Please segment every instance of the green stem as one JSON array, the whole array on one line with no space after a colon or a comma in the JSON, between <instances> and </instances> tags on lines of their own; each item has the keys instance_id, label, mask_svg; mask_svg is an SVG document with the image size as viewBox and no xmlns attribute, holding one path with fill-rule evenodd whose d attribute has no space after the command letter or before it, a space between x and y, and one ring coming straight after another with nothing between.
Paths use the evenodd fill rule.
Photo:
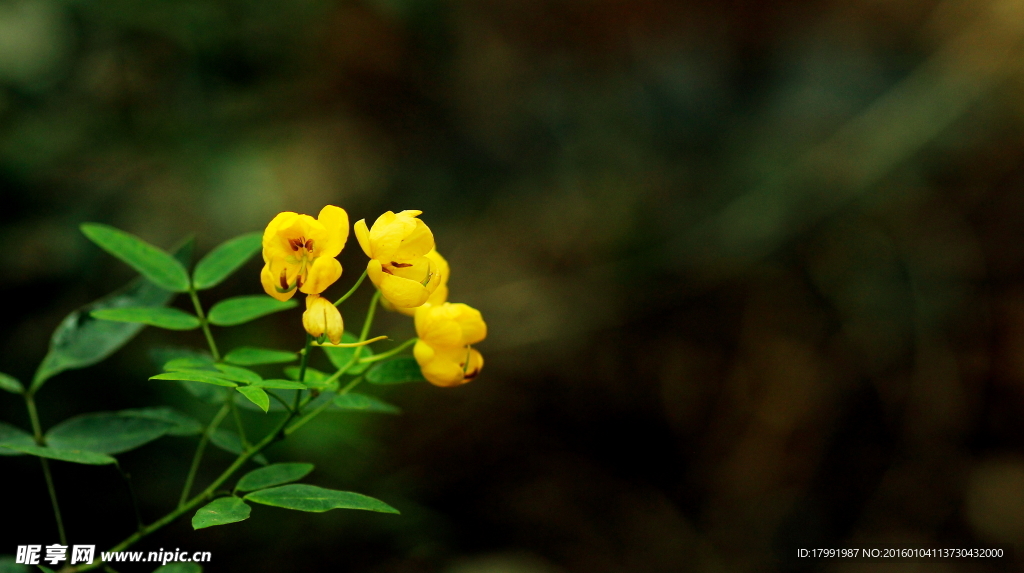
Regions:
<instances>
[{"instance_id":1,"label":"green stem","mask_svg":"<svg viewBox=\"0 0 1024 573\"><path fill-rule=\"evenodd\" d=\"M291 412L278 426L255 445L241 454L221 475L204 490L157 521L137 531L109 550L109 552L121 552L143 538L169 524L183 514L191 510L204 501L209 500L223 483L227 480L250 459L256 455L273 442L283 438L285 426L296 416ZM92 564L62 569L62 573L84 572L104 565L97 559ZM221 411L226 415L227 409L223 407Z\"/></svg>"},{"instance_id":2,"label":"green stem","mask_svg":"<svg viewBox=\"0 0 1024 573\"><path fill-rule=\"evenodd\" d=\"M136 523L137 529L141 530L144 526L139 506L132 482L130 474L124 471L124 470L116 460L114 465L124 480L126 484L136 519Z\"/></svg>"},{"instance_id":3,"label":"green stem","mask_svg":"<svg viewBox=\"0 0 1024 573\"><path fill-rule=\"evenodd\" d=\"M62 545L67 545L66 536L65 532L54 483L47 458L39 458L50 498L60 539ZM45 440L42 432L38 414L34 400L34 395L31 389L23 395L25 400L33 431L33 438L37 445L41 446L45 446Z\"/></svg>"},{"instance_id":4,"label":"green stem","mask_svg":"<svg viewBox=\"0 0 1024 573\"><path fill-rule=\"evenodd\" d=\"M274 392L270 389L266 389L268 396L274 398L283 405L286 411L290 413L293 412L292 405L288 403Z\"/></svg>"},{"instance_id":5,"label":"green stem","mask_svg":"<svg viewBox=\"0 0 1024 573\"><path fill-rule=\"evenodd\" d=\"M371 299L358 342L362 342L366 340L374 319L376 309L382 293L378 289ZM363 347L357 347L350 360L345 366L339 369L330 377L324 383L328 385L336 381L343 375L358 361Z\"/></svg>"},{"instance_id":6,"label":"green stem","mask_svg":"<svg viewBox=\"0 0 1024 573\"><path fill-rule=\"evenodd\" d=\"M385 352L368 357L359 359L358 363L370 363L385 359L397 354L418 341L418 338L413 337L395 348Z\"/></svg>"},{"instance_id":7,"label":"green stem","mask_svg":"<svg viewBox=\"0 0 1024 573\"><path fill-rule=\"evenodd\" d=\"M239 412L234 400L234 391L229 393L230 398L228 401L239 435L243 448L248 448L249 444L245 432L243 424L240 417Z\"/></svg>"},{"instance_id":8,"label":"green stem","mask_svg":"<svg viewBox=\"0 0 1024 573\"><path fill-rule=\"evenodd\" d=\"M312 345L312 336L308 332L306 335L306 339L300 362L300 368L298 378L298 382L303 383L308 364L309 355ZM297 390L295 396L294 404L292 410L297 416L300 412L300 401L303 394L303 390Z\"/></svg>"},{"instance_id":9,"label":"green stem","mask_svg":"<svg viewBox=\"0 0 1024 573\"><path fill-rule=\"evenodd\" d=\"M361 342L366 340L374 319L375 314L378 303L381 297L381 291L377 290L371 299L366 318L365 319L358 342ZM358 355L362 348L357 348L356 355Z\"/></svg>"},{"instance_id":10,"label":"green stem","mask_svg":"<svg viewBox=\"0 0 1024 573\"><path fill-rule=\"evenodd\" d=\"M302 417L284 431L285 436L289 435L297 430L328 408L333 403L329 399L312 411ZM363 380L363 376L358 376L336 394L341 395L346 394Z\"/></svg>"},{"instance_id":11,"label":"green stem","mask_svg":"<svg viewBox=\"0 0 1024 573\"><path fill-rule=\"evenodd\" d=\"M212 354L215 361L220 361L220 355L217 347L209 327L209 323L200 303L196 290L190 284L189 293L197 315L200 320L202 329L206 338Z\"/></svg>"},{"instance_id":12,"label":"green stem","mask_svg":"<svg viewBox=\"0 0 1024 573\"><path fill-rule=\"evenodd\" d=\"M195 476L197 472L207 444L211 436L228 412L231 406L226 402L213 418L201 437L193 458L192 463L183 488L179 501L179 508L185 504L192 487Z\"/></svg>"},{"instance_id":13,"label":"green stem","mask_svg":"<svg viewBox=\"0 0 1024 573\"><path fill-rule=\"evenodd\" d=\"M349 291L336 301L334 303L335 306L338 306L353 294L361 284L367 275L367 271L365 269L359 278Z\"/></svg>"}]
</instances>

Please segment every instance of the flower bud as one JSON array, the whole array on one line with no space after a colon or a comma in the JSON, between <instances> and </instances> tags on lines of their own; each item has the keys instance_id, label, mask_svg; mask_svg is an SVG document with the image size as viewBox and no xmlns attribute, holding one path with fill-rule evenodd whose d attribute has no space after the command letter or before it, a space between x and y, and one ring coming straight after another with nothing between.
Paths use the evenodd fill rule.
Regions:
<instances>
[{"instance_id":1,"label":"flower bud","mask_svg":"<svg viewBox=\"0 0 1024 573\"><path fill-rule=\"evenodd\" d=\"M334 344L340 344L344 330L343 320L339 310L328 300L316 294L309 294L306 299L306 309L302 315L303 326L308 333L321 341L325 335Z\"/></svg>"}]
</instances>

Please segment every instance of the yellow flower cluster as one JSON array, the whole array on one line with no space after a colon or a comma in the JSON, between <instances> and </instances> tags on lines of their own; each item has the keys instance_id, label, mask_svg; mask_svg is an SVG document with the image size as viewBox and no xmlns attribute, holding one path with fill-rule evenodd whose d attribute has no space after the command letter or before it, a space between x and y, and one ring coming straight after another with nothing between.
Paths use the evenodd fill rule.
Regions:
<instances>
[{"instance_id":1,"label":"yellow flower cluster","mask_svg":"<svg viewBox=\"0 0 1024 573\"><path fill-rule=\"evenodd\" d=\"M396 213L387 211L368 227L364 219L355 223L353 232L368 258L367 275L380 292L383 307L414 317L418 339L413 352L425 378L436 386L449 387L467 383L478 375L483 365L482 355L470 346L486 338L486 326L479 311L464 304L447 303L449 264L436 250L432 232L418 217L422 211L409 210ZM316 218L289 212L279 213L264 231L262 283L267 294L279 300L289 300L296 290L308 294L303 319L304 327L313 337L339 344L343 333L343 321L337 308L319 294L341 277L342 269L337 259L348 238L348 214L342 209L328 204Z\"/></svg>"}]
</instances>

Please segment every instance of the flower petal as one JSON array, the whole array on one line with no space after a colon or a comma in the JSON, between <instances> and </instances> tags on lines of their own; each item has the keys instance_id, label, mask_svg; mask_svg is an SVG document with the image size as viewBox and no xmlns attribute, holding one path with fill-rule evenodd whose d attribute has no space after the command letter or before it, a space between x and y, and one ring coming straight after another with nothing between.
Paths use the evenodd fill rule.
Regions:
<instances>
[{"instance_id":1,"label":"flower petal","mask_svg":"<svg viewBox=\"0 0 1024 573\"><path fill-rule=\"evenodd\" d=\"M464 346L462 330L457 322L449 317L449 304L439 306L423 305L417 311L414 318L415 328L419 338L436 347L460 348Z\"/></svg>"},{"instance_id":2,"label":"flower petal","mask_svg":"<svg viewBox=\"0 0 1024 573\"><path fill-rule=\"evenodd\" d=\"M374 257L386 264L395 258L395 254L401 246L403 241L416 227L416 219L409 217L399 217L389 211L381 215L370 229L369 237Z\"/></svg>"},{"instance_id":3,"label":"flower petal","mask_svg":"<svg viewBox=\"0 0 1024 573\"><path fill-rule=\"evenodd\" d=\"M457 303L451 305L453 320L458 324L462 331L462 340L464 344L475 344L485 339L487 334L487 329L485 324L479 311L465 304Z\"/></svg>"},{"instance_id":4,"label":"flower petal","mask_svg":"<svg viewBox=\"0 0 1024 573\"><path fill-rule=\"evenodd\" d=\"M418 341L414 349L414 353L423 375L431 383L440 387L451 387L463 384L465 380L463 369L445 353L440 353L422 341Z\"/></svg>"},{"instance_id":5,"label":"flower petal","mask_svg":"<svg viewBox=\"0 0 1024 573\"><path fill-rule=\"evenodd\" d=\"M380 277L379 287L383 296L387 298L395 307L414 307L422 305L431 293L422 285L416 281L385 273Z\"/></svg>"},{"instance_id":6,"label":"flower petal","mask_svg":"<svg viewBox=\"0 0 1024 573\"><path fill-rule=\"evenodd\" d=\"M316 259L310 267L306 278L300 289L304 293L310 294L322 292L332 284L339 279L342 273L342 267L338 260L332 257L321 256Z\"/></svg>"},{"instance_id":7,"label":"flower petal","mask_svg":"<svg viewBox=\"0 0 1024 573\"><path fill-rule=\"evenodd\" d=\"M336 257L343 249L348 237L349 218L345 210L332 205L326 205L320 212L317 219L324 227L326 232L326 240L324 244L316 245L319 256Z\"/></svg>"},{"instance_id":8,"label":"flower petal","mask_svg":"<svg viewBox=\"0 0 1024 573\"><path fill-rule=\"evenodd\" d=\"M354 230L358 243L366 255L372 259L374 258L369 237L369 231L366 224L365 219L361 219L355 223Z\"/></svg>"},{"instance_id":9,"label":"flower petal","mask_svg":"<svg viewBox=\"0 0 1024 573\"><path fill-rule=\"evenodd\" d=\"M279 276L274 275L269 264L264 266L261 272L261 282L267 294L279 301L287 301L294 295L295 289L283 293L276 291L279 284Z\"/></svg>"},{"instance_id":10,"label":"flower petal","mask_svg":"<svg viewBox=\"0 0 1024 573\"><path fill-rule=\"evenodd\" d=\"M403 261L425 255L433 249L435 245L432 233L425 223L419 219L414 219L415 223L413 228L403 239L400 246L394 254L394 260Z\"/></svg>"}]
</instances>

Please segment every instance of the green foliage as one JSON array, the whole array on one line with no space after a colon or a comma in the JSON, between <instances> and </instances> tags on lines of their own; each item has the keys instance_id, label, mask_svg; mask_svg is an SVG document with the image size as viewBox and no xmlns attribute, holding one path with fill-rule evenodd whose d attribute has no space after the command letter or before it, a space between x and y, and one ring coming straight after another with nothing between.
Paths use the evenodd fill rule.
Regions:
<instances>
[{"instance_id":1,"label":"green foliage","mask_svg":"<svg viewBox=\"0 0 1024 573\"><path fill-rule=\"evenodd\" d=\"M375 384L395 384L426 381L422 374L419 365L413 357L402 357L375 364L365 375L366 381Z\"/></svg>"},{"instance_id":2,"label":"green foliage","mask_svg":"<svg viewBox=\"0 0 1024 573\"><path fill-rule=\"evenodd\" d=\"M304 378L304 383L308 385L324 385L330 376L322 371L307 367ZM300 367L296 366L291 366L284 369L284 373L293 380L298 380L300 371Z\"/></svg>"},{"instance_id":3,"label":"green foliage","mask_svg":"<svg viewBox=\"0 0 1024 573\"><path fill-rule=\"evenodd\" d=\"M175 358L166 362L163 366L164 370L169 371L198 370L206 370L212 372L216 372L212 358L203 356L197 357L185 357Z\"/></svg>"},{"instance_id":4,"label":"green foliage","mask_svg":"<svg viewBox=\"0 0 1024 573\"><path fill-rule=\"evenodd\" d=\"M248 347L241 347L233 350L224 357L224 361L235 365L246 366L292 362L298 358L297 353L278 350Z\"/></svg>"},{"instance_id":5,"label":"green foliage","mask_svg":"<svg viewBox=\"0 0 1024 573\"><path fill-rule=\"evenodd\" d=\"M173 423L151 417L140 417L111 412L102 412L83 415L68 419L49 430L46 435L46 442L53 448L65 450L80 450L105 454L117 454L129 451L161 437L175 427Z\"/></svg>"},{"instance_id":6,"label":"green foliage","mask_svg":"<svg viewBox=\"0 0 1024 573\"><path fill-rule=\"evenodd\" d=\"M311 512L323 512L334 509L355 509L396 514L401 513L386 503L371 497L356 493L333 490L305 484L290 484L252 492L246 495L244 499L261 504L290 509Z\"/></svg>"},{"instance_id":7,"label":"green foliage","mask_svg":"<svg viewBox=\"0 0 1024 573\"><path fill-rule=\"evenodd\" d=\"M171 299L173 294L140 277L122 288L69 314L60 324L52 335L49 351L34 375L31 390L35 391L49 378L65 370L87 367L103 360L133 338L143 326L136 323L120 323L96 319L89 315L92 311L111 308L166 305ZM193 240L188 240L174 253L178 261L187 262L192 256Z\"/></svg>"},{"instance_id":8,"label":"green foliage","mask_svg":"<svg viewBox=\"0 0 1024 573\"><path fill-rule=\"evenodd\" d=\"M0 389L16 394L20 394L24 392L24 388L20 381L13 377L4 373L0 373Z\"/></svg>"},{"instance_id":9,"label":"green foliage","mask_svg":"<svg viewBox=\"0 0 1024 573\"><path fill-rule=\"evenodd\" d=\"M193 273L193 285L195 289L200 290L207 289L217 285L240 267L257 252L260 250L262 237L261 233L254 232L241 235L223 243L211 251L197 263Z\"/></svg>"},{"instance_id":10,"label":"green foliage","mask_svg":"<svg viewBox=\"0 0 1024 573\"><path fill-rule=\"evenodd\" d=\"M248 295L230 298L215 304L209 312L208 319L210 323L220 326L235 326L274 313L296 307L297 303L293 300L285 301L279 301L265 295Z\"/></svg>"},{"instance_id":11,"label":"green foliage","mask_svg":"<svg viewBox=\"0 0 1024 573\"><path fill-rule=\"evenodd\" d=\"M301 479L310 473L314 468L314 464L304 463L277 463L250 472L243 476L238 482L235 489L239 491L253 491L283 484Z\"/></svg>"},{"instance_id":12,"label":"green foliage","mask_svg":"<svg viewBox=\"0 0 1024 573\"><path fill-rule=\"evenodd\" d=\"M41 565L37 565L38 568L44 573L56 573L55 571L47 567Z\"/></svg>"},{"instance_id":13,"label":"green foliage","mask_svg":"<svg viewBox=\"0 0 1024 573\"><path fill-rule=\"evenodd\" d=\"M400 414L402 410L397 407L387 403L374 397L356 393L348 393L335 396L333 402L336 407L345 410L350 410L381 413L396 414Z\"/></svg>"},{"instance_id":14,"label":"green foliage","mask_svg":"<svg viewBox=\"0 0 1024 573\"><path fill-rule=\"evenodd\" d=\"M244 396L251 402L256 405L265 412L268 412L270 399L266 392L261 388L254 386L242 386L235 389Z\"/></svg>"},{"instance_id":15,"label":"green foliage","mask_svg":"<svg viewBox=\"0 0 1024 573\"><path fill-rule=\"evenodd\" d=\"M93 242L112 255L126 263L159 287L174 292L187 292L189 288L189 278L185 267L170 254L154 246L131 234L109 226L95 223L83 223L81 227L82 232Z\"/></svg>"},{"instance_id":16,"label":"green foliage","mask_svg":"<svg viewBox=\"0 0 1024 573\"><path fill-rule=\"evenodd\" d=\"M345 368L350 362L355 353L360 347L341 348L337 347L321 346L324 352L334 367L338 369ZM346 373L353 374L359 374L366 370L370 364L357 362L347 369ZM358 337L349 332L344 332L342 339L342 343L353 343L358 342ZM370 348L368 346L361 347L360 358L367 358L374 354Z\"/></svg>"},{"instance_id":17,"label":"green foliage","mask_svg":"<svg viewBox=\"0 0 1024 573\"><path fill-rule=\"evenodd\" d=\"M95 452L79 450L64 450L48 447L43 447L35 445L27 445L8 443L4 443L3 448L13 449L23 453L56 460L92 465L101 465L112 464L117 461L110 456Z\"/></svg>"},{"instance_id":18,"label":"green foliage","mask_svg":"<svg viewBox=\"0 0 1024 573\"><path fill-rule=\"evenodd\" d=\"M133 323L140 323L171 330L191 330L197 328L201 325L199 318L194 315L175 308L159 307L132 307L128 308L104 309L95 310L90 313L92 317L110 321Z\"/></svg>"},{"instance_id":19,"label":"green foliage","mask_svg":"<svg viewBox=\"0 0 1024 573\"><path fill-rule=\"evenodd\" d=\"M36 446L35 442L33 438L30 434L19 428L0 422L0 455L8 456L21 455L24 453L17 450L2 447L6 445L23 446Z\"/></svg>"},{"instance_id":20,"label":"green foliage","mask_svg":"<svg viewBox=\"0 0 1024 573\"><path fill-rule=\"evenodd\" d=\"M153 419L163 421L172 425L167 431L167 435L178 436L187 436L200 434L203 429L203 425L198 421L170 407L152 407L148 408L131 409L119 411L118 414L122 415Z\"/></svg>"},{"instance_id":21,"label":"green foliage","mask_svg":"<svg viewBox=\"0 0 1024 573\"><path fill-rule=\"evenodd\" d=\"M280 389L299 390L303 390L307 388L305 384L293 380L273 379L266 380L262 380L253 384L255 386L266 388Z\"/></svg>"},{"instance_id":22,"label":"green foliage","mask_svg":"<svg viewBox=\"0 0 1024 573\"><path fill-rule=\"evenodd\" d=\"M251 507L239 498L234 496L217 499L200 508L194 515L191 523L195 530L217 525L221 525L239 522L249 518Z\"/></svg>"},{"instance_id":23,"label":"green foliage","mask_svg":"<svg viewBox=\"0 0 1024 573\"><path fill-rule=\"evenodd\" d=\"M26 565L16 563L16 557L5 555L0 557L0 573L28 573L30 568Z\"/></svg>"},{"instance_id":24,"label":"green foliage","mask_svg":"<svg viewBox=\"0 0 1024 573\"><path fill-rule=\"evenodd\" d=\"M262 379L258 374L250 370L240 367L222 364L215 364L215 368L220 372L219 376L226 379L247 384L259 383Z\"/></svg>"},{"instance_id":25,"label":"green foliage","mask_svg":"<svg viewBox=\"0 0 1024 573\"><path fill-rule=\"evenodd\" d=\"M236 432L222 428L219 428L210 435L210 442L219 448L235 455L241 455L244 451L243 445L239 436ZM265 465L269 463L266 457L259 453L251 459L261 465Z\"/></svg>"},{"instance_id":26,"label":"green foliage","mask_svg":"<svg viewBox=\"0 0 1024 573\"><path fill-rule=\"evenodd\" d=\"M172 380L200 382L206 384L210 384L228 387L237 387L236 383L225 379L218 374L207 371L197 370L180 370L178 371L167 372L150 377L150 380Z\"/></svg>"}]
</instances>

